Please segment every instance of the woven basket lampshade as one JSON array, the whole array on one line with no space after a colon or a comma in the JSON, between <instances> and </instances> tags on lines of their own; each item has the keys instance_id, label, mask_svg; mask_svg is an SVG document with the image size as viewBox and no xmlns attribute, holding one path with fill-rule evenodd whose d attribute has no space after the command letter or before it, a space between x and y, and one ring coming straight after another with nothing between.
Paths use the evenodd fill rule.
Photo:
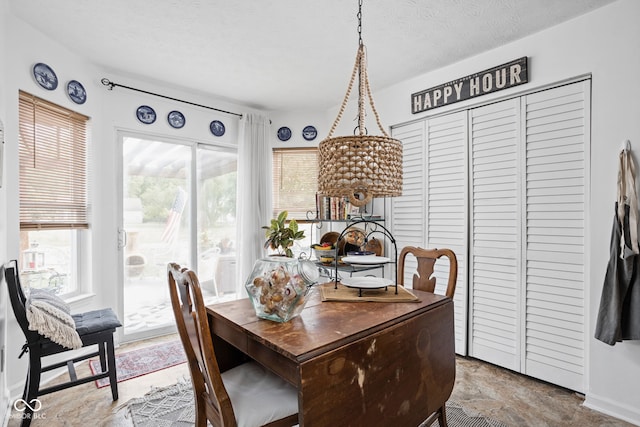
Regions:
<instances>
[{"instance_id":1,"label":"woven basket lampshade","mask_svg":"<svg viewBox=\"0 0 640 427\"><path fill-rule=\"evenodd\" d=\"M327 137L319 145L319 157L318 194L322 196L331 196L348 197L352 205L361 207L370 202L372 198L400 196L402 192L402 145L400 141L390 137L382 126L372 98L366 67L365 48L361 36L355 63L347 91L339 112ZM359 90L357 135L332 137L332 135L343 114L355 81L358 74ZM370 106L382 135L378 136L366 134L365 117L365 97L369 99ZM358 30L361 35L361 12L362 0L358 14L359 24Z\"/></svg>"},{"instance_id":2,"label":"woven basket lampshade","mask_svg":"<svg viewBox=\"0 0 640 427\"><path fill-rule=\"evenodd\" d=\"M318 184L319 194L324 195L349 197L352 204L356 206L363 206L370 202L372 198L398 196L402 195L402 147L401 142L387 136L356 135L326 138L319 144L320 162Z\"/></svg>"}]
</instances>

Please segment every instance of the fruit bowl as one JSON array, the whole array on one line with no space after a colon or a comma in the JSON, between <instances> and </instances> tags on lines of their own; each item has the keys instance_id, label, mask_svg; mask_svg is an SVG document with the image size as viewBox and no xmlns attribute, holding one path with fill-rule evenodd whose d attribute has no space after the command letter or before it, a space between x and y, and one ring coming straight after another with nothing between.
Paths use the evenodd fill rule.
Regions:
<instances>
[{"instance_id":1,"label":"fruit bowl","mask_svg":"<svg viewBox=\"0 0 640 427\"><path fill-rule=\"evenodd\" d=\"M317 244L312 246L315 256L322 262L322 258L328 257L335 258L335 249L332 245L328 244Z\"/></svg>"},{"instance_id":2,"label":"fruit bowl","mask_svg":"<svg viewBox=\"0 0 640 427\"><path fill-rule=\"evenodd\" d=\"M325 265L331 264L335 261L335 257L332 255L322 255L319 257L319 261L324 264L327 264Z\"/></svg>"}]
</instances>

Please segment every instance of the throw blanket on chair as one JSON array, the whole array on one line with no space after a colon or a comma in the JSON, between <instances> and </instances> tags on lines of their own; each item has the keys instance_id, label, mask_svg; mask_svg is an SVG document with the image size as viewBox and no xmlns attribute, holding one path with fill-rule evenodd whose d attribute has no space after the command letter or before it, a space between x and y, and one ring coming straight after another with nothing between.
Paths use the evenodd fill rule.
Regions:
<instances>
[{"instance_id":1,"label":"throw blanket on chair","mask_svg":"<svg viewBox=\"0 0 640 427\"><path fill-rule=\"evenodd\" d=\"M52 341L67 348L74 349L82 348L83 344L75 328L75 323L71 315L69 306L61 299L51 292L39 289L31 289L25 305L27 318L30 330L35 331L48 338Z\"/></svg>"}]
</instances>

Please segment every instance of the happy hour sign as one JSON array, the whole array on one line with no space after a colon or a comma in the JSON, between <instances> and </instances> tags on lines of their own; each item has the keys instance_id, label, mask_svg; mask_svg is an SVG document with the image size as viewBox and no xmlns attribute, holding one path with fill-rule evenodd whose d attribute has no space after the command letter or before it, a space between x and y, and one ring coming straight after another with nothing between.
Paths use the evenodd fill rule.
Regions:
<instances>
[{"instance_id":1,"label":"happy hour sign","mask_svg":"<svg viewBox=\"0 0 640 427\"><path fill-rule=\"evenodd\" d=\"M411 111L415 114L432 109L512 87L528 82L528 76L527 57L523 57L507 63L476 73L452 81L411 95Z\"/></svg>"}]
</instances>

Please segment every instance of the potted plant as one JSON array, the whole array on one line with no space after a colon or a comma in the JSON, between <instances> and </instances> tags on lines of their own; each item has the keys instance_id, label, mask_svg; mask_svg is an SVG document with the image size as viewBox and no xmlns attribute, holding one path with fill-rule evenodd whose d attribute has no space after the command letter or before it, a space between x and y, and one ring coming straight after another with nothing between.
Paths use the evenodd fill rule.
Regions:
<instances>
[{"instance_id":1,"label":"potted plant","mask_svg":"<svg viewBox=\"0 0 640 427\"><path fill-rule=\"evenodd\" d=\"M291 219L287 227L286 222L288 211L282 211L276 219L272 219L270 226L261 227L267 231L265 235L267 239L264 245L265 250L270 248L277 251L278 255L283 255L289 257L294 257L293 253L291 249L295 240L299 240L305 238L304 230L298 230L298 225L295 219Z\"/></svg>"}]
</instances>

